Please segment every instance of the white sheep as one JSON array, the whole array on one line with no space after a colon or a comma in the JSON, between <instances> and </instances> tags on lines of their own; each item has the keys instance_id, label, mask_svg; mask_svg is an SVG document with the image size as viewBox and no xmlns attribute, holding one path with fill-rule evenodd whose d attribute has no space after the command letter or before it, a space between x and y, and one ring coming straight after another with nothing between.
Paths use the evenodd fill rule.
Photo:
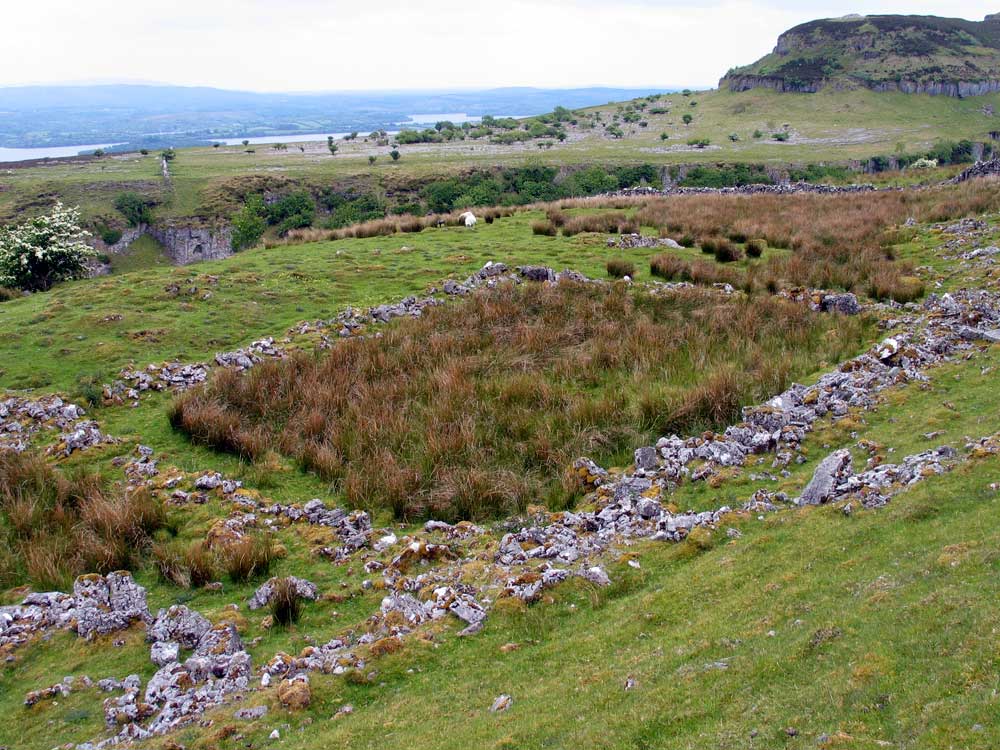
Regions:
<instances>
[{"instance_id":1,"label":"white sheep","mask_svg":"<svg viewBox=\"0 0 1000 750\"><path fill-rule=\"evenodd\" d=\"M459 218L464 224L466 227L471 229L475 227L478 221L476 217L470 210L461 214Z\"/></svg>"}]
</instances>

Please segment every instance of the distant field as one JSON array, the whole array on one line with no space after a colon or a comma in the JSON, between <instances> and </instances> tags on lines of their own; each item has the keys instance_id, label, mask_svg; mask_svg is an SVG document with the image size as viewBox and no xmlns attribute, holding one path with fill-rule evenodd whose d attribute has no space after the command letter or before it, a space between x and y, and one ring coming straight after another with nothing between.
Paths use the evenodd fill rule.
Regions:
<instances>
[{"instance_id":1,"label":"distant field","mask_svg":"<svg viewBox=\"0 0 1000 750\"><path fill-rule=\"evenodd\" d=\"M387 156L391 148L361 141L339 141L337 156L330 156L325 143L290 144L285 152L258 144L250 154L241 146L181 149L171 166L172 185L161 184L158 154L132 154L0 170L0 220L9 220L59 197L67 203L80 204L88 217L110 212L115 194L133 188L161 203L156 212L162 219L212 213L217 194L227 180L256 176L342 188L357 184L388 195L414 181L475 169L536 164L559 166L645 164L660 166L737 162L773 165L828 163L847 164L880 155L925 150L940 139L989 141L988 132L1000 129L996 117L984 113L1000 107L1000 94L964 99L855 91L811 94L779 94L765 89L745 92L714 91L669 95L643 113L639 122L623 123L623 138L612 138L600 127L588 130L569 126L565 143L534 141L513 145L497 145L478 140L400 146L401 158L395 163ZM606 123L615 115L617 104L585 110L600 113ZM773 134L788 131L788 141L774 141ZM703 148L688 145L689 139L710 142ZM681 119L686 113L694 118L688 126ZM662 115L650 112L659 108L670 110Z\"/></svg>"}]
</instances>

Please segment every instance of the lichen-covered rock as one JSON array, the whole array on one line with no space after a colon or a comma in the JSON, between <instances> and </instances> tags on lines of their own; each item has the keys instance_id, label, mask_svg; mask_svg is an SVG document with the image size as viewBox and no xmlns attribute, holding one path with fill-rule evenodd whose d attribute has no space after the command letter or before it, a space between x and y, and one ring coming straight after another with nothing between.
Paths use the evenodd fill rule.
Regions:
<instances>
[{"instance_id":1,"label":"lichen-covered rock","mask_svg":"<svg viewBox=\"0 0 1000 750\"><path fill-rule=\"evenodd\" d=\"M179 643L172 641L157 641L151 645L151 661L158 666L162 667L175 662L179 661Z\"/></svg>"},{"instance_id":2,"label":"lichen-covered rock","mask_svg":"<svg viewBox=\"0 0 1000 750\"><path fill-rule=\"evenodd\" d=\"M103 635L128 628L135 621L150 621L145 588L137 585L128 572L117 572L102 576L94 574L80 576L74 584L75 615L77 623L77 631L80 636L90 638L96 635Z\"/></svg>"},{"instance_id":3,"label":"lichen-covered rock","mask_svg":"<svg viewBox=\"0 0 1000 750\"><path fill-rule=\"evenodd\" d=\"M828 294L823 297L820 304L821 310L825 312L835 312L846 315L856 315L860 313L862 309L856 296L852 293L842 293L840 294Z\"/></svg>"},{"instance_id":4,"label":"lichen-covered rock","mask_svg":"<svg viewBox=\"0 0 1000 750\"><path fill-rule=\"evenodd\" d=\"M826 502L834 497L837 486L851 471L852 461L850 452L846 450L838 450L826 457L817 468L810 482L796 501L797 505L818 505Z\"/></svg>"},{"instance_id":5,"label":"lichen-covered rock","mask_svg":"<svg viewBox=\"0 0 1000 750\"><path fill-rule=\"evenodd\" d=\"M161 642L177 642L182 648L193 649L197 647L201 639L211 627L211 623L202 615L198 612L190 609L184 605L174 605L166 609L161 609L147 631L147 640L154 643Z\"/></svg>"}]
</instances>

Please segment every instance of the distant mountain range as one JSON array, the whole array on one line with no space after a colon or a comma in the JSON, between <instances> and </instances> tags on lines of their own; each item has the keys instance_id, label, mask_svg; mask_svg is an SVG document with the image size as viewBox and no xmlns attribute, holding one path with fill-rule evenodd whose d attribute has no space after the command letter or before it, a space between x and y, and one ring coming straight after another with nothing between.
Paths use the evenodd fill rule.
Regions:
<instances>
[{"instance_id":1,"label":"distant mountain range","mask_svg":"<svg viewBox=\"0 0 1000 750\"><path fill-rule=\"evenodd\" d=\"M796 27L781 35L773 52L751 65L731 70L720 82L720 87L738 91L764 87L789 92L813 93L825 87L865 87L878 91L896 91L954 96L973 96L1000 91L1000 14L993 14L981 22L932 16L887 15L857 16L813 21Z\"/></svg>"},{"instance_id":2,"label":"distant mountain range","mask_svg":"<svg viewBox=\"0 0 1000 750\"><path fill-rule=\"evenodd\" d=\"M290 94L245 92L211 88L152 85L85 85L77 86L32 86L0 88L0 146L15 148L114 142L126 143L121 148L179 146L209 143L214 139L395 129L412 114L529 115L552 111L557 106L576 108L624 100L671 90L650 88L632 89L596 87L573 89L505 88L476 91L403 91Z\"/></svg>"}]
</instances>

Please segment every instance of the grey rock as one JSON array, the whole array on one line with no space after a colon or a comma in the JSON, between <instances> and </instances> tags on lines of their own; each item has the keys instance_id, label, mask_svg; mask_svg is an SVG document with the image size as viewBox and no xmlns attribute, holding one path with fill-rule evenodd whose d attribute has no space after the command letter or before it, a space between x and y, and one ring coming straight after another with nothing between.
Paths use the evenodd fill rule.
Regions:
<instances>
[{"instance_id":1,"label":"grey rock","mask_svg":"<svg viewBox=\"0 0 1000 750\"><path fill-rule=\"evenodd\" d=\"M837 487L844 475L850 473L852 464L851 453L846 450L838 450L826 457L817 468L813 477L795 503L799 505L818 505L828 501L833 498Z\"/></svg>"}]
</instances>

